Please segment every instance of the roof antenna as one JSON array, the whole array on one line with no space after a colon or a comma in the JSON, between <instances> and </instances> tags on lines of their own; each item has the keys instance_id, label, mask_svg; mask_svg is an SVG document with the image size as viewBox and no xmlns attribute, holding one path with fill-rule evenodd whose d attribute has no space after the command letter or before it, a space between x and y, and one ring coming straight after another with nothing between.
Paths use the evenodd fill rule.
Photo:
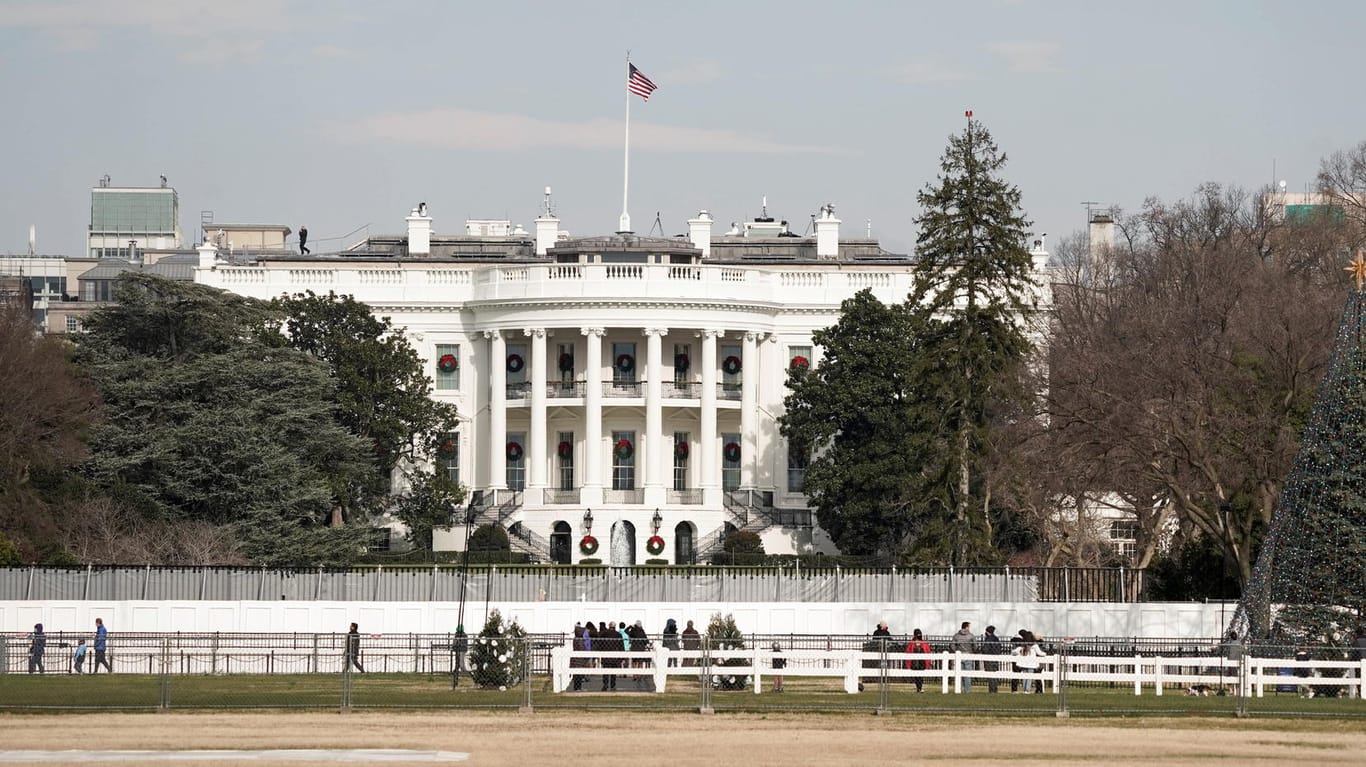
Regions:
<instances>
[{"instance_id":1,"label":"roof antenna","mask_svg":"<svg viewBox=\"0 0 1366 767\"><path fill-rule=\"evenodd\" d=\"M544 218L554 218L554 213L552 199L552 190L550 186L545 186L542 209Z\"/></svg>"},{"instance_id":2,"label":"roof antenna","mask_svg":"<svg viewBox=\"0 0 1366 767\"><path fill-rule=\"evenodd\" d=\"M652 235L657 228L661 237L665 236L662 226L661 214L657 210L655 220L646 236Z\"/></svg>"}]
</instances>

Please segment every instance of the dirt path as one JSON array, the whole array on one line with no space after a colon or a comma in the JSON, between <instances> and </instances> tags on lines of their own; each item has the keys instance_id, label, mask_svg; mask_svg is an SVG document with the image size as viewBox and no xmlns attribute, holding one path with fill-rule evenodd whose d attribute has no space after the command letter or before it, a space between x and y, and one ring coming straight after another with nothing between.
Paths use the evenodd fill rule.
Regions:
<instances>
[{"instance_id":1,"label":"dirt path","mask_svg":"<svg viewBox=\"0 0 1366 767\"><path fill-rule=\"evenodd\" d=\"M1366 735L1359 721L1272 721L1223 719L1037 720L930 719L916 716L824 715L719 715L624 713L365 713L347 715L310 713L108 714L0 715L0 751L35 750L329 749L398 748L469 753L471 765L534 765L588 763L596 767L656 765L899 765L929 762L959 765L1115 765L1260 764L1360 764L1366 761ZM306 765L310 762L252 761L251 765ZM88 767L90 760L74 760L68 763ZM185 761L187 765L232 763Z\"/></svg>"}]
</instances>

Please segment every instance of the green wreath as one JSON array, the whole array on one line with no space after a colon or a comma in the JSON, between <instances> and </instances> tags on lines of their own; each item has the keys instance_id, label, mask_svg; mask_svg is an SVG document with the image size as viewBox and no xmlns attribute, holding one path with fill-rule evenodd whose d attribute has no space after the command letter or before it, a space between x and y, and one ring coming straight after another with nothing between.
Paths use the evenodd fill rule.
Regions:
<instances>
[{"instance_id":1,"label":"green wreath","mask_svg":"<svg viewBox=\"0 0 1366 767\"><path fill-rule=\"evenodd\" d=\"M647 540L646 547L647 551L652 555L656 556L662 553L665 548L665 542L663 538L657 535L653 535Z\"/></svg>"},{"instance_id":2,"label":"green wreath","mask_svg":"<svg viewBox=\"0 0 1366 767\"><path fill-rule=\"evenodd\" d=\"M739 462L741 455L741 449L740 445L734 442L728 442L723 449L723 456L726 461L731 462Z\"/></svg>"},{"instance_id":3,"label":"green wreath","mask_svg":"<svg viewBox=\"0 0 1366 767\"><path fill-rule=\"evenodd\" d=\"M599 545L597 539L590 534L584 535L579 544L580 551L585 555L590 556L594 554L598 551Z\"/></svg>"}]
</instances>

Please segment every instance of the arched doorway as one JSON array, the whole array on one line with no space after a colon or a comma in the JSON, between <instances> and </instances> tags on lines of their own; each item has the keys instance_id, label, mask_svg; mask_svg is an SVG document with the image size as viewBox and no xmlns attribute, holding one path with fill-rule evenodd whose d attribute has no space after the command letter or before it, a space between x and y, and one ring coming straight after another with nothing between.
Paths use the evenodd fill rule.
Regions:
<instances>
[{"instance_id":1,"label":"arched doorway","mask_svg":"<svg viewBox=\"0 0 1366 767\"><path fill-rule=\"evenodd\" d=\"M634 525L630 522L623 519L613 524L611 529L609 555L609 564L613 566L632 566L636 564L636 531Z\"/></svg>"},{"instance_id":2,"label":"arched doorway","mask_svg":"<svg viewBox=\"0 0 1366 767\"><path fill-rule=\"evenodd\" d=\"M558 521L554 524L550 540L550 560L556 564L570 564L572 560L572 528L570 524L564 521Z\"/></svg>"},{"instance_id":3,"label":"arched doorway","mask_svg":"<svg viewBox=\"0 0 1366 767\"><path fill-rule=\"evenodd\" d=\"M674 544L675 548L674 559L674 564L696 564L695 530L693 525L688 522L681 522L674 528Z\"/></svg>"}]
</instances>

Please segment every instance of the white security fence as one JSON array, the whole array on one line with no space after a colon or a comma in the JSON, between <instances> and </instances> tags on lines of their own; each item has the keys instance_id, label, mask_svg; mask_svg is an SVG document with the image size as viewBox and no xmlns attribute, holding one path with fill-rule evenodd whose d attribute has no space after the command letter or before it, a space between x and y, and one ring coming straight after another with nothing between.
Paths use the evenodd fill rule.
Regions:
<instances>
[{"instance_id":1,"label":"white security fence","mask_svg":"<svg viewBox=\"0 0 1366 767\"><path fill-rule=\"evenodd\" d=\"M975 684L1056 692L1065 678L1068 684L1091 682L1132 687L1134 695L1143 695L1145 688L1159 697L1166 691L1223 692L1244 697L1264 697L1268 687L1341 688L1348 697L1361 699L1366 660L1301 660L1247 656L1237 659L1217 657L1109 657L1071 654L1064 650L1027 660L1033 667L1021 667L1021 658L1012 655L949 652L915 653L855 650L787 649L775 653L760 641L745 650L706 646L688 650L670 650L657 643L648 651L607 651L575 650L571 641L550 651L553 691L568 692L574 677L649 677L655 693L667 692L669 678L730 677L749 681L740 683L761 694L766 677L840 679L846 693L862 692L865 681L919 681L946 694L962 694Z\"/></svg>"}]
</instances>

